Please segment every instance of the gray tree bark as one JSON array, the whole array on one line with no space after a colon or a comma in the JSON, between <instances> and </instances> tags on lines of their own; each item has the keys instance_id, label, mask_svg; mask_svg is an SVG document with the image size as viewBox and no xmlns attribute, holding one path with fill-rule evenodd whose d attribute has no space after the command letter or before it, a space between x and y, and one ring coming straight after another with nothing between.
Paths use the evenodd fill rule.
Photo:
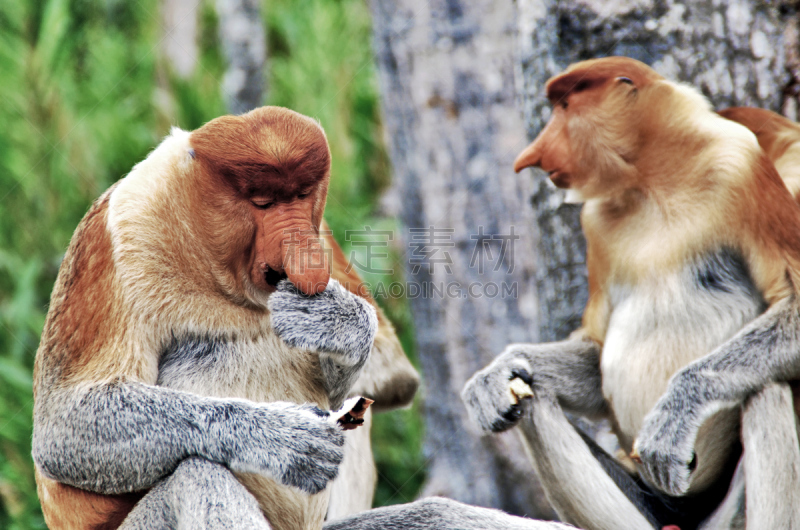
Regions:
<instances>
[{"instance_id":1,"label":"gray tree bark","mask_svg":"<svg viewBox=\"0 0 800 530\"><path fill-rule=\"evenodd\" d=\"M198 24L197 7L196 3L183 0L163 0L161 8L164 34L162 44L163 53L172 71L178 76L184 79L190 78L196 68L199 54L197 42L197 28Z\"/></svg>"},{"instance_id":2,"label":"gray tree bark","mask_svg":"<svg viewBox=\"0 0 800 530\"><path fill-rule=\"evenodd\" d=\"M424 381L424 411L427 428L424 450L430 467L423 495L442 495L472 504L501 508L512 513L544 518L552 515L515 433L485 437L469 422L459 394L467 378L484 366L510 342L538 340L534 270L535 218L528 202L534 188L529 178L518 178L512 171L512 161L526 143L525 129L515 102L514 76L515 18L512 0L495 1L487 0L372 0L375 43L388 143L395 174L395 189L407 244L408 281L424 286L460 285L464 290L472 283L516 286L516 295L490 297L481 291L412 297L411 302ZM505 253L501 248L504 236L509 243Z\"/></svg>"},{"instance_id":3,"label":"gray tree bark","mask_svg":"<svg viewBox=\"0 0 800 530\"><path fill-rule=\"evenodd\" d=\"M782 114L796 122L800 116L799 108L800 98L800 19L795 12L794 16L790 17L784 29L784 41L783 52L786 63L785 68L788 73L789 79L783 91L783 101L781 110Z\"/></svg>"},{"instance_id":4,"label":"gray tree bark","mask_svg":"<svg viewBox=\"0 0 800 530\"><path fill-rule=\"evenodd\" d=\"M266 57L266 41L264 24L261 17L261 0L216 0L216 6L219 17L219 36L228 65L222 83L222 89L229 111L233 114L242 114L262 105L266 89L266 81L264 73Z\"/></svg>"}]
</instances>

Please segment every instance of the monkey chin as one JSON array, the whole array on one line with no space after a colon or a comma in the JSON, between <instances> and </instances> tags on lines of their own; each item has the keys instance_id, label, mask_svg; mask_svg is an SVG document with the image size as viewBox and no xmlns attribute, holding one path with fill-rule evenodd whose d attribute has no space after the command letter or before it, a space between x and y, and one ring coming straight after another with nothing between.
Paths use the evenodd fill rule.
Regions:
<instances>
[{"instance_id":1,"label":"monkey chin","mask_svg":"<svg viewBox=\"0 0 800 530\"><path fill-rule=\"evenodd\" d=\"M570 188L565 190L565 194L563 202L566 204L583 204L586 200L582 191L574 188Z\"/></svg>"}]
</instances>

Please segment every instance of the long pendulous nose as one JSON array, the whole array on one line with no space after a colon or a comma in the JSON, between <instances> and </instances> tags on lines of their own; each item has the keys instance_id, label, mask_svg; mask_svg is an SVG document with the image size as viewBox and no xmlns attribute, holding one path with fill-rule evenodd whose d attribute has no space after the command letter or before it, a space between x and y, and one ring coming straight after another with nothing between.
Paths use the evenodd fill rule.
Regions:
<instances>
[{"instance_id":1,"label":"long pendulous nose","mask_svg":"<svg viewBox=\"0 0 800 530\"><path fill-rule=\"evenodd\" d=\"M518 173L523 169L527 167L538 166L541 162L541 154L540 143L537 139L523 150L517 157L514 163L514 171Z\"/></svg>"},{"instance_id":2,"label":"long pendulous nose","mask_svg":"<svg viewBox=\"0 0 800 530\"><path fill-rule=\"evenodd\" d=\"M330 249L325 249L322 241L315 230L302 231L298 230L290 233L282 242L282 249L284 269L289 280L301 291L307 295L315 295L325 290L330 277Z\"/></svg>"},{"instance_id":3,"label":"long pendulous nose","mask_svg":"<svg viewBox=\"0 0 800 530\"><path fill-rule=\"evenodd\" d=\"M554 160L563 163L568 161L571 157L565 119L562 114L556 112L533 142L524 149L517 157L514 163L514 171L518 172L525 168L538 166L547 171L558 169L557 167L545 167L545 165L553 165Z\"/></svg>"}]
</instances>

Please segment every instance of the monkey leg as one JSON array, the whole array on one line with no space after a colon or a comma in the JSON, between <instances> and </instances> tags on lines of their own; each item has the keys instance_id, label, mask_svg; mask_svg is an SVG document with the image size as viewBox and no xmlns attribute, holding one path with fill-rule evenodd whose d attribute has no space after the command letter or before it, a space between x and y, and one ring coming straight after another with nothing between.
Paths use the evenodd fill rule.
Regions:
<instances>
[{"instance_id":1,"label":"monkey leg","mask_svg":"<svg viewBox=\"0 0 800 530\"><path fill-rule=\"evenodd\" d=\"M712 515L699 526L700 530L745 530L745 486L744 457L742 457L737 465L735 473L731 481L729 489L723 502L717 507Z\"/></svg>"},{"instance_id":2,"label":"monkey leg","mask_svg":"<svg viewBox=\"0 0 800 530\"><path fill-rule=\"evenodd\" d=\"M561 519L588 530L638 530L661 527L643 501L644 493L636 481L618 464L598 447L587 445L586 441L570 423L555 399L546 392L539 392L526 404L527 414L519 423L526 449L542 482L546 495Z\"/></svg>"},{"instance_id":3,"label":"monkey leg","mask_svg":"<svg viewBox=\"0 0 800 530\"><path fill-rule=\"evenodd\" d=\"M494 530L567 530L571 527L559 523L533 520L512 516L498 510L475 507L444 498L433 497L406 504L379 508L326 523L323 530Z\"/></svg>"},{"instance_id":4,"label":"monkey leg","mask_svg":"<svg viewBox=\"0 0 800 530\"><path fill-rule=\"evenodd\" d=\"M798 441L796 416L794 410L792 392L788 384L772 383L751 397L744 407L742 417L742 439L744 447L744 459L746 499L746 529L774 528L800 529L800 447Z\"/></svg>"},{"instance_id":5,"label":"monkey leg","mask_svg":"<svg viewBox=\"0 0 800 530\"><path fill-rule=\"evenodd\" d=\"M724 481L725 490L712 489L706 494L691 497L677 498L662 494L631 474L592 440L572 426L555 398L541 390L526 405L527 413L520 423L523 440L549 500L562 520L569 522L587 530L658 529L668 525L677 525L683 530L696 528L724 498L728 482Z\"/></svg>"},{"instance_id":6,"label":"monkey leg","mask_svg":"<svg viewBox=\"0 0 800 530\"><path fill-rule=\"evenodd\" d=\"M197 457L184 459L173 473L158 483L139 501L120 527L120 530L144 530L165 529L208 530L247 528L259 530L269 530L270 526L261 511L255 498L235 477L225 466Z\"/></svg>"}]
</instances>

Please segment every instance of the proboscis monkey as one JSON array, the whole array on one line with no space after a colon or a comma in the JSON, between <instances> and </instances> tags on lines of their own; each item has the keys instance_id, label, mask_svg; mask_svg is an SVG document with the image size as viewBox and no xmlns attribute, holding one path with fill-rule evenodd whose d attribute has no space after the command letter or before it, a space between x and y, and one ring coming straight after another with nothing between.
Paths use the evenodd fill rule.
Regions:
<instances>
[{"instance_id":1,"label":"proboscis monkey","mask_svg":"<svg viewBox=\"0 0 800 530\"><path fill-rule=\"evenodd\" d=\"M333 529L564 529L562 525L528 520L439 498L352 515L370 505L375 474L365 428L351 432L342 470L344 435L323 409L338 407L346 396L356 393L373 398L378 409L404 405L412 399L419 378L404 355L390 324L374 307L357 274L346 272L348 262L329 234L319 238L329 176L330 155L324 133L316 122L284 108L265 107L241 116L217 118L194 132L175 130L143 162L96 201L76 231L60 269L36 361L33 451L40 497L47 524L54 529L152 529L157 528L318 530L327 513ZM339 472L340 477L332 488L324 489Z\"/></svg>"},{"instance_id":2,"label":"proboscis monkey","mask_svg":"<svg viewBox=\"0 0 800 530\"><path fill-rule=\"evenodd\" d=\"M800 209L751 131L714 113L708 101L693 88L666 80L644 64L628 58L614 57L576 63L547 82L546 91L554 109L548 125L515 161L515 170L538 165L574 199L584 202L581 220L587 243L589 297L581 327L565 341L546 344L513 344L468 382L462 395L473 418L486 430L503 431L519 422L548 496L562 519L587 529L696 528L735 528L746 523L748 529L800 527L800 459L790 383L800 375ZM562 411L610 419L623 449L631 454L637 473L633 474L570 425Z\"/></svg>"},{"instance_id":3,"label":"proboscis monkey","mask_svg":"<svg viewBox=\"0 0 800 530\"><path fill-rule=\"evenodd\" d=\"M327 483L336 476L343 454L344 435L319 409L337 408L352 391L374 398L378 407L389 408L409 403L419 379L402 351L389 321L373 308L357 275L344 273L347 262L330 235L319 236L329 177L330 155L324 132L315 121L286 109L267 107L236 117L221 117L191 133L177 129L126 177L97 200L78 227L61 266L36 361L33 451L40 497L47 523L53 528L117 527L134 505L156 507L177 490L192 509L227 504L241 525L251 516L277 528L318 528L328 507ZM370 503L374 478L368 440L357 430L348 436L368 452L352 459L364 480L338 496L346 502L358 488L362 506Z\"/></svg>"}]
</instances>

